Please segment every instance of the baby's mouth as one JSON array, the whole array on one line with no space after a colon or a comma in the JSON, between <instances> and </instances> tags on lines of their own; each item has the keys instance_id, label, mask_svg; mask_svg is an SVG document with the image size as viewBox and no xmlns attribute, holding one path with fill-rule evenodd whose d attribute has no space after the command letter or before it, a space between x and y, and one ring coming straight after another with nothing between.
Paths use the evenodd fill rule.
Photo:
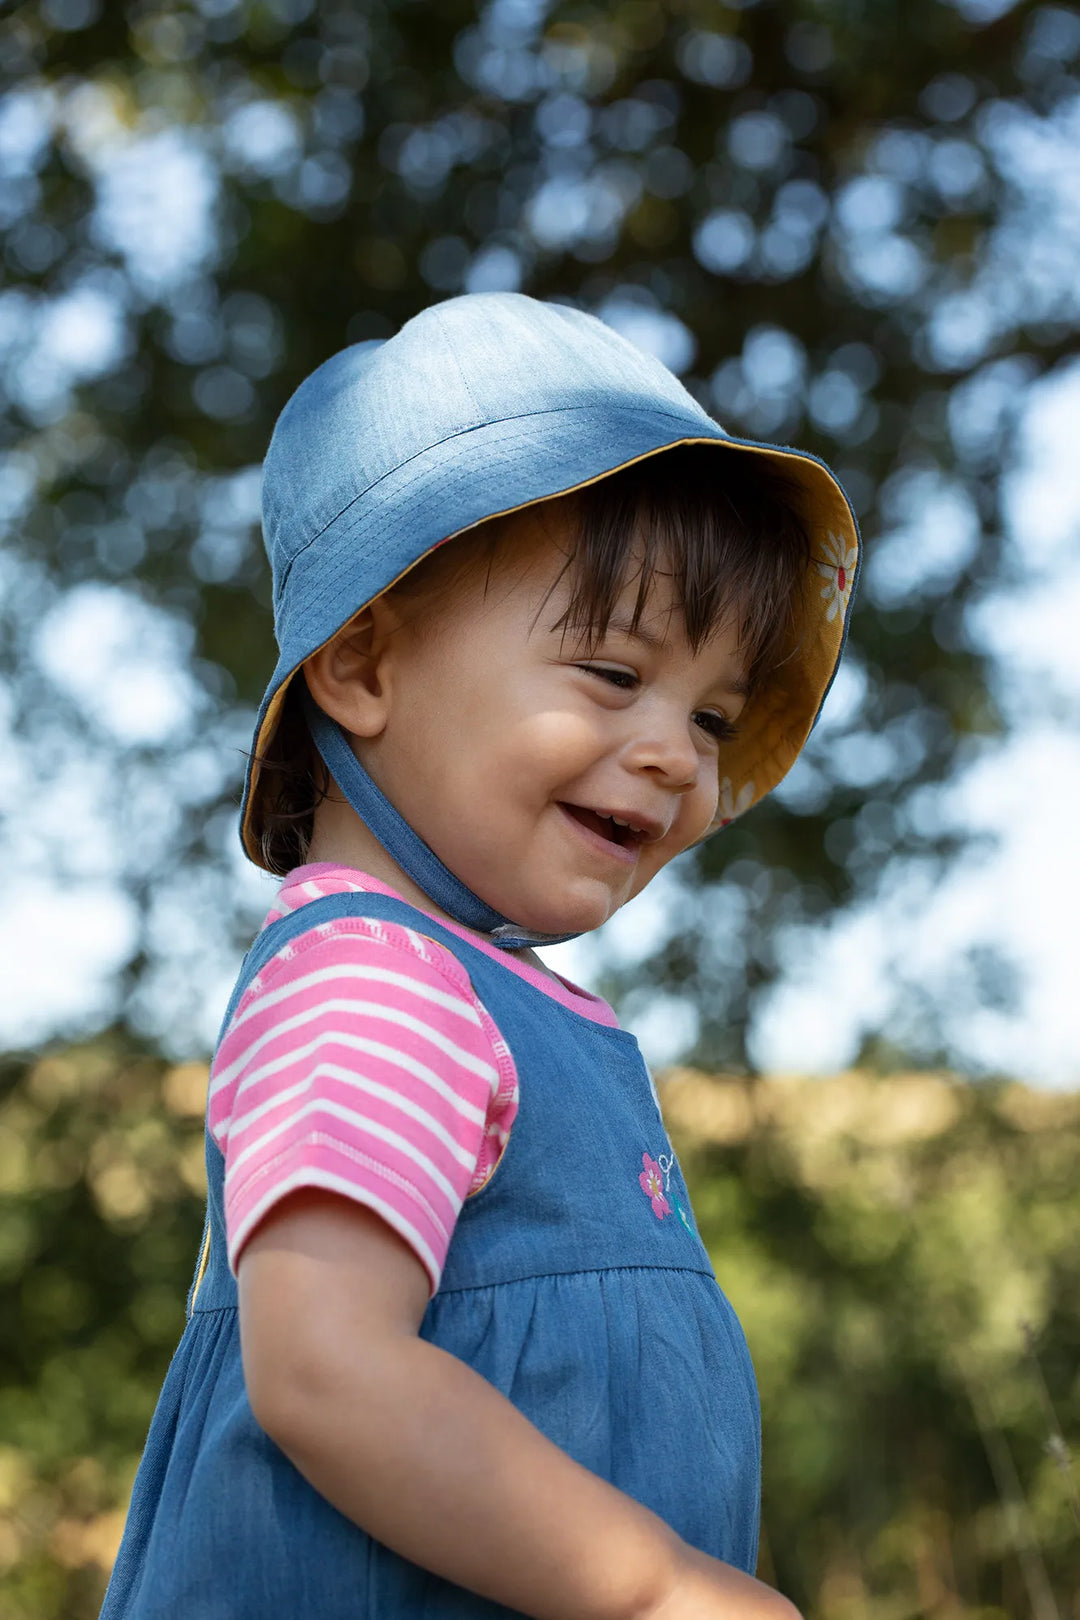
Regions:
<instances>
[{"instance_id":1,"label":"baby's mouth","mask_svg":"<svg viewBox=\"0 0 1080 1620\"><path fill-rule=\"evenodd\" d=\"M642 835L633 828L619 823L611 818L580 806L560 801L561 808L581 824L611 842L620 846L635 845L641 842Z\"/></svg>"}]
</instances>

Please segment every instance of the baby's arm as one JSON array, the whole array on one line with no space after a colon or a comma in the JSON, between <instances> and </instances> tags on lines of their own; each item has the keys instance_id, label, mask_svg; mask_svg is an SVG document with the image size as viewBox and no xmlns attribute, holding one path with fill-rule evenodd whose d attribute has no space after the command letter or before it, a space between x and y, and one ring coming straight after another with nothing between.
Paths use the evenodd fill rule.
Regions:
<instances>
[{"instance_id":1,"label":"baby's arm","mask_svg":"<svg viewBox=\"0 0 1080 1620\"><path fill-rule=\"evenodd\" d=\"M424 1568L538 1620L800 1620L794 1607L769 1587L686 1545L659 1517L576 1462L539 1432L500 1392L462 1361L417 1336L431 1288L427 1272L409 1246L379 1216L351 1200L316 1188L302 1188L275 1205L242 1249L238 1267L241 1343L247 1389L255 1417L313 1486L342 1512L378 1540Z\"/></svg>"}]
</instances>

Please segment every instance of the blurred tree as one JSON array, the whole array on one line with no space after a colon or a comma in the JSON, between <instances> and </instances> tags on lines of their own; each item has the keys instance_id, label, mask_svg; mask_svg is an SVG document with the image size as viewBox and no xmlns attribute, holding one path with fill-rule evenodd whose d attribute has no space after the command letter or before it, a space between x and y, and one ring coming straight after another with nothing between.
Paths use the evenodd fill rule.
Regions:
<instances>
[{"instance_id":1,"label":"blurred tree","mask_svg":"<svg viewBox=\"0 0 1080 1620\"><path fill-rule=\"evenodd\" d=\"M875 1615L1031 1616L1033 1620L1071 1620L1080 1613L1080 1494L1072 1457L1080 1414L1074 1372L1078 1332L1076 1259L1064 1240L1074 1199L1073 1140L1080 1121L1080 1096L1038 1094L1018 1085L964 1085L948 1074L916 1073L881 1079L856 1071L827 1080L718 1080L691 1071L673 1074L662 1094L716 1273L744 1323L759 1378L763 1412L765 1554L777 1583L815 1620Z\"/></svg>"},{"instance_id":2,"label":"blurred tree","mask_svg":"<svg viewBox=\"0 0 1080 1620\"><path fill-rule=\"evenodd\" d=\"M167 1066L116 1030L84 1048L60 1048L33 1064L7 1059L0 1074L0 1562L0 1615L5 1620L86 1620L97 1615L121 1530L132 1478L169 1359L183 1329L186 1297L200 1240L205 1202L203 1121L207 1076L206 1065Z\"/></svg>"},{"instance_id":3,"label":"blurred tree","mask_svg":"<svg viewBox=\"0 0 1080 1620\"><path fill-rule=\"evenodd\" d=\"M1075 1455L1080 1430L1080 1268L1076 1246L1080 1096L1030 1092L1020 1085L962 1085L945 1073L880 1079L854 1071L829 1080L748 1081L678 1070L660 1081L663 1103L717 1276L744 1321L762 1392L764 1471L762 1574L777 1581L813 1620L948 1616L953 1620L1080 1620L1080 1526ZM7 1059L0 1071L0 1615L5 1620L92 1620L97 1614L153 1406L180 1331L199 1244L204 1198L202 1128L207 1066L164 1062L118 1029L78 1047L58 1047L36 1060ZM671 1436L693 1467L688 1436Z\"/></svg>"},{"instance_id":4,"label":"blurred tree","mask_svg":"<svg viewBox=\"0 0 1080 1620\"><path fill-rule=\"evenodd\" d=\"M968 610L1010 575L999 496L1013 414L1027 384L1072 353L1080 298L1067 176L1075 157L1080 11L1030 0L664 0L445 0L318 0L24 0L5 9L0 126L7 289L0 296L3 399L4 657L35 837L52 839L55 868L74 885L107 878L131 896L135 924L115 997L121 1019L175 1053L199 1048L190 1031L259 919L237 880L236 803L252 713L273 662L267 572L257 538L258 467L276 414L303 375L346 341L388 334L427 302L464 290L515 288L585 306L659 354L733 431L803 445L835 464L862 515L870 552L844 670L827 717L776 799L685 860L666 944L603 987L627 1005L659 992L684 998L700 1015L695 1060L745 1067L745 1030L792 929L872 891L898 860L932 873L957 847L930 790L1002 728ZM901 1043L933 1059L943 1042L920 1010Z\"/></svg>"}]
</instances>

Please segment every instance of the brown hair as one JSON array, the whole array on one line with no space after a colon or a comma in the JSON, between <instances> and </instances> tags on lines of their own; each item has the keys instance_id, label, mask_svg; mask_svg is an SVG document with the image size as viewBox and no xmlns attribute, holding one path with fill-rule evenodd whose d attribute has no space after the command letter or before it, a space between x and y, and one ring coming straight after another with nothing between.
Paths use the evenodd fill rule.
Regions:
<instances>
[{"instance_id":1,"label":"brown hair","mask_svg":"<svg viewBox=\"0 0 1080 1620\"><path fill-rule=\"evenodd\" d=\"M748 664L750 703L771 672L797 651L798 607L811 560L809 537L799 516L796 488L753 453L725 448L720 478L716 447L688 445L646 458L577 491L553 498L547 505L568 504L571 548L559 579L571 569L570 602L556 627L583 637L589 650L600 643L636 560L637 584L631 627L635 630L646 610L657 571L669 574L691 648L695 652L734 615ZM260 757L262 803L252 806L253 825L266 869L281 876L307 859L316 805L326 796L325 768L311 741L302 709L303 671L298 671L290 682L267 754ZM436 597L485 563L489 574L508 533L508 520L495 518L426 555L391 590L407 599Z\"/></svg>"}]
</instances>

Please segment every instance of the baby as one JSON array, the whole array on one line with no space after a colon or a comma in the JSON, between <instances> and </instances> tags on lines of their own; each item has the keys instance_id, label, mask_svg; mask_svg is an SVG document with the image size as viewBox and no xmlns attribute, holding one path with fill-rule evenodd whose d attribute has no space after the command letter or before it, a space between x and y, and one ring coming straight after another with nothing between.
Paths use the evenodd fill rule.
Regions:
<instances>
[{"instance_id":1,"label":"baby","mask_svg":"<svg viewBox=\"0 0 1080 1620\"><path fill-rule=\"evenodd\" d=\"M549 1620L792 1620L792 1604L755 1578L760 1487L758 1394L744 1337L696 1231L688 1192L637 1044L605 1003L546 968L534 948L598 928L678 854L748 810L787 773L814 723L842 652L859 551L854 516L830 472L808 455L730 440L662 366L583 313L510 294L459 297L423 312L387 342L356 345L327 360L285 406L266 460L263 510L281 655L260 710L240 820L246 852L284 882L241 970L215 1050L207 1112L208 1216L184 1331L154 1417L102 1616L444 1620L523 1614Z\"/></svg>"}]
</instances>

